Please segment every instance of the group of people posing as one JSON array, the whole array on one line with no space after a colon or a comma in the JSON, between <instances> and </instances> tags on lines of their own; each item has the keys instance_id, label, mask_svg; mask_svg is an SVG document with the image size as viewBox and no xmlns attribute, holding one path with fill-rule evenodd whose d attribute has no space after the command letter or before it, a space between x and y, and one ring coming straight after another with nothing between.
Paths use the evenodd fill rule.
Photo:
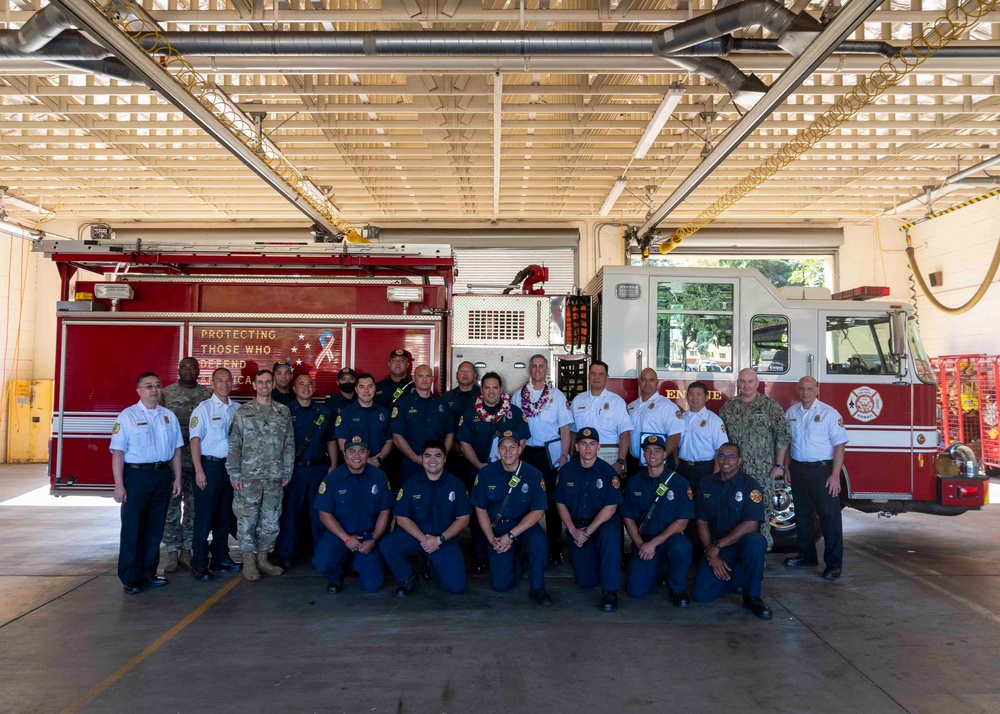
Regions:
<instances>
[{"instance_id":1,"label":"group of people posing","mask_svg":"<svg viewBox=\"0 0 1000 714\"><path fill-rule=\"evenodd\" d=\"M186 357L178 367L178 382L164 388L157 373L145 373L136 380L139 402L120 413L110 439L116 499L123 507L118 573L127 594L167 584L158 572L162 546L165 573L188 566L197 580L210 581L214 572L241 572L248 581L279 574L306 556L327 579L327 592L341 592L345 576L356 571L366 592L382 587L386 565L396 578L398 598L414 595L420 577L456 594L466 588L466 559L459 546L460 534L469 527L472 571L489 574L493 590L508 591L527 573L530 598L542 607L553 603L543 584L546 565L562 563L564 531L577 584L585 588L601 586L600 608L615 612L621 587L624 531L633 545L624 580L629 596L642 597L663 582L674 606L688 607L688 570L698 561L690 598L705 603L735 590L754 616L772 618L761 592L776 480L790 479L798 511L798 556L785 559L786 567L818 566L813 513L817 513L825 541L823 578L840 577L843 551L839 496L846 432L838 412L819 401L816 381L806 376L798 382L799 401L786 411L759 390L755 372L745 369L738 374L737 394L715 414L707 408L708 388L699 381L688 385L686 412L658 392L659 379L652 368L640 372L638 398L629 404L607 389L607 365L595 360L589 370L589 389L570 401L548 381L549 364L542 354L530 359L528 382L508 396L496 372L478 377L471 362L458 365L455 388L440 396L433 395L433 371L425 364L411 370L411 354L398 348L389 355L389 376L381 380L345 367L338 375L339 393L322 404L315 402L313 379L281 362L254 375L255 399L240 405L230 398L234 378L224 367L211 373L211 390L199 384L198 361ZM229 538L233 516L242 564L230 559Z\"/></svg>"}]
</instances>

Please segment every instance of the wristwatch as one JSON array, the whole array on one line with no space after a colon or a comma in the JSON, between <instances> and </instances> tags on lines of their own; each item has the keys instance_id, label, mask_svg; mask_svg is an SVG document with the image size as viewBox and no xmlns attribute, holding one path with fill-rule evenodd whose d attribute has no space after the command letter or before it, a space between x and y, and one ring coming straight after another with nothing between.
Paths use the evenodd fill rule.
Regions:
<instances>
[{"instance_id":1,"label":"wristwatch","mask_svg":"<svg viewBox=\"0 0 1000 714\"><path fill-rule=\"evenodd\" d=\"M622 466L625 466L627 462L626 461L625 459L619 458L615 463Z\"/></svg>"},{"instance_id":2,"label":"wristwatch","mask_svg":"<svg viewBox=\"0 0 1000 714\"><path fill-rule=\"evenodd\" d=\"M443 535L439 535L439 540L442 545L446 543L446 540L444 536Z\"/></svg>"},{"instance_id":3,"label":"wristwatch","mask_svg":"<svg viewBox=\"0 0 1000 714\"><path fill-rule=\"evenodd\" d=\"M785 470L785 466L782 464L774 463L776 464L773 464L774 467L779 469L783 471Z\"/></svg>"},{"instance_id":4,"label":"wristwatch","mask_svg":"<svg viewBox=\"0 0 1000 714\"><path fill-rule=\"evenodd\" d=\"M508 531L507 536L511 541L516 541L516 537L512 532Z\"/></svg>"}]
</instances>

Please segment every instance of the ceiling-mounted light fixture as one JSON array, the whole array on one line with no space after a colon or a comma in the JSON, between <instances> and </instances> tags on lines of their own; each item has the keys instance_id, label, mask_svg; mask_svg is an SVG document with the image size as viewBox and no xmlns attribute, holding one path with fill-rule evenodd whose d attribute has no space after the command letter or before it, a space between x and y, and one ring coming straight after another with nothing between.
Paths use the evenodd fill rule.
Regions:
<instances>
[{"instance_id":1,"label":"ceiling-mounted light fixture","mask_svg":"<svg viewBox=\"0 0 1000 714\"><path fill-rule=\"evenodd\" d=\"M627 183L623 176L616 180L599 212L599 216L607 216L610 212L619 197L626 187Z\"/></svg>"},{"instance_id":2,"label":"ceiling-mounted light fixture","mask_svg":"<svg viewBox=\"0 0 1000 714\"><path fill-rule=\"evenodd\" d=\"M671 115L677 107L686 90L685 84L674 83L669 88L659 106L655 111L637 144L632 154L633 159L642 159L656 140Z\"/></svg>"}]
</instances>

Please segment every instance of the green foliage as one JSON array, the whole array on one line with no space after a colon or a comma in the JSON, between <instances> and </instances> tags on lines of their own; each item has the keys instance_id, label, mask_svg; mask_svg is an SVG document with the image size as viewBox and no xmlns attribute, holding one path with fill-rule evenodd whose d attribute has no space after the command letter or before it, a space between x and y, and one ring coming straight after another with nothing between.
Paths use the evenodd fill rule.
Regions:
<instances>
[{"instance_id":1,"label":"green foliage","mask_svg":"<svg viewBox=\"0 0 1000 714\"><path fill-rule=\"evenodd\" d=\"M824 286L825 262L822 258L787 259L745 258L676 258L651 256L646 264L667 267L685 267L756 268L776 287L791 286ZM638 259L634 259L632 264L642 264Z\"/></svg>"}]
</instances>

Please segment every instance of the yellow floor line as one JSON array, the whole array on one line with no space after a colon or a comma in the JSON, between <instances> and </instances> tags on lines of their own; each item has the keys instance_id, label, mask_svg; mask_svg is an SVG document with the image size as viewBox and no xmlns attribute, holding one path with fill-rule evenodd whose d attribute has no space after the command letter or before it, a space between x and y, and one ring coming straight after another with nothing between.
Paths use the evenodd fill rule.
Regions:
<instances>
[{"instance_id":1,"label":"yellow floor line","mask_svg":"<svg viewBox=\"0 0 1000 714\"><path fill-rule=\"evenodd\" d=\"M79 711L180 632L206 612L244 579L241 576L233 579L194 610L168 630L147 647L69 706L62 710L62 714L73 714Z\"/></svg>"}]
</instances>

